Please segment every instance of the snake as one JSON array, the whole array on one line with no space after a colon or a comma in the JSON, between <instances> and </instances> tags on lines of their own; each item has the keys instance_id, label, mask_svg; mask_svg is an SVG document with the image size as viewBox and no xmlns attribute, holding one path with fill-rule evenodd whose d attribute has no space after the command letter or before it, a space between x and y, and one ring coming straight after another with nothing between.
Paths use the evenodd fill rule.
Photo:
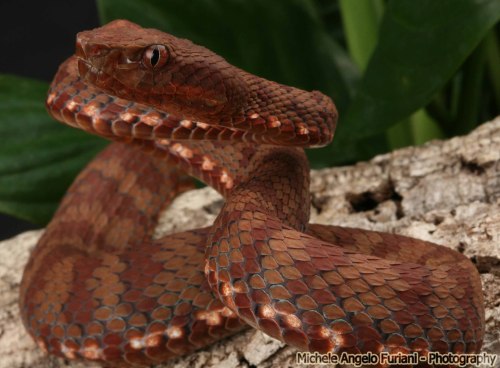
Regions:
<instances>
[{"instance_id":1,"label":"snake","mask_svg":"<svg viewBox=\"0 0 500 368\"><path fill-rule=\"evenodd\" d=\"M301 351L325 354L428 354L432 352L466 354L481 351L485 320L480 278L474 264L460 253L434 243L389 233L309 223L311 196L309 191L310 171L304 148L328 145L333 138L338 113L331 99L317 90L311 92L269 81L239 69L206 48L155 29L147 29L126 20L115 20L101 27L78 33L75 53L60 66L49 89L46 105L49 114L58 121L112 141L75 179L30 256L21 281L20 310L24 326L43 351L63 358L99 362L107 366L150 366L201 349L250 326ZM152 235L160 213L177 195L194 187L192 176L221 192L225 202L213 225L156 238Z\"/></svg>"}]
</instances>

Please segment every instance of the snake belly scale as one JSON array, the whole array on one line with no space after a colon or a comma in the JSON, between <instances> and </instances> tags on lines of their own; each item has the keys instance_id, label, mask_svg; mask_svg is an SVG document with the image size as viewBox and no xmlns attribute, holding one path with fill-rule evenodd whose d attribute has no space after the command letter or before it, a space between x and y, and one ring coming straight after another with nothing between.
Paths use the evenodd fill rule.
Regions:
<instances>
[{"instance_id":1,"label":"snake belly scale","mask_svg":"<svg viewBox=\"0 0 500 368\"><path fill-rule=\"evenodd\" d=\"M199 349L250 326L303 351L363 353L377 352L426 354L430 351L471 353L480 351L484 332L484 314L480 278L473 264L462 255L439 245L401 236L358 229L309 224L309 167L303 148L325 145L331 141L338 116L333 102L318 91L308 92L262 79L228 64L223 58L202 47L153 29L145 29L128 21L120 20L78 34L76 53L60 66L48 93L47 108L52 116L61 122L114 141L82 171L71 186L31 256L21 283L20 308L25 327L43 350L65 358L98 361L109 366L152 365ZM153 240L151 235L159 213L179 193L193 187L190 176L197 177L223 194L226 203L213 225Z\"/></svg>"}]
</instances>

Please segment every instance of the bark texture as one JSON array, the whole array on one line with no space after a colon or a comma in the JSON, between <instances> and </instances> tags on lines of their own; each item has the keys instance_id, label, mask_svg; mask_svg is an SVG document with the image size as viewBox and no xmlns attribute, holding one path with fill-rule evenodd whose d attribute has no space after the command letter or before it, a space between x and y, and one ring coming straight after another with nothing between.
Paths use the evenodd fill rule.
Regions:
<instances>
[{"instance_id":1,"label":"bark texture","mask_svg":"<svg viewBox=\"0 0 500 368\"><path fill-rule=\"evenodd\" d=\"M483 351L500 354L500 116L493 121L484 124L468 135L445 141L435 141L422 146L402 149L353 166L313 171L311 188L313 203L311 222L348 226L401 234L435 242L462 252L474 262L481 274L486 307L486 336ZM71 362L43 355L25 332L19 317L17 299L21 275L30 251L43 231L31 231L0 243L0 367L45 367L91 367L96 365ZM257 331L248 330L206 349L168 363L160 367L223 367L230 368L287 366L295 368L295 350ZM210 188L185 193L177 199L163 215L156 232L157 236L186 229L209 225L215 218L222 203L221 197ZM495 364L500 367L500 355Z\"/></svg>"}]
</instances>

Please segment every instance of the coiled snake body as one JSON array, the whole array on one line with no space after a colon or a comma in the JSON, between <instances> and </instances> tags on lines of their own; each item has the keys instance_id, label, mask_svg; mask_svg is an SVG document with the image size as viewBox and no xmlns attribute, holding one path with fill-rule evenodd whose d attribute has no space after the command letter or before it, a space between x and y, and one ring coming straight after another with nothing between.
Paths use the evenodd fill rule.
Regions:
<instances>
[{"instance_id":1,"label":"coiled snake body","mask_svg":"<svg viewBox=\"0 0 500 368\"><path fill-rule=\"evenodd\" d=\"M425 353L430 351L472 353L480 350L484 331L484 315L480 279L473 265L461 254L437 245L401 236L363 230L308 224L310 201L308 164L302 147L324 145L331 141L336 122L336 109L330 99L318 92L307 92L262 79L234 67L205 48L153 29L145 29L126 21L116 21L100 28L78 34L76 54L61 65L48 94L47 109L56 120L116 141L95 158L75 180L30 258L21 285L21 312L25 326L43 350L68 358L97 360L112 365L152 364L196 350L249 325L303 351L364 353L362 352ZM226 202L213 226L151 240L151 236L158 213L176 194L193 186L184 173L200 178L224 195Z\"/></svg>"}]
</instances>

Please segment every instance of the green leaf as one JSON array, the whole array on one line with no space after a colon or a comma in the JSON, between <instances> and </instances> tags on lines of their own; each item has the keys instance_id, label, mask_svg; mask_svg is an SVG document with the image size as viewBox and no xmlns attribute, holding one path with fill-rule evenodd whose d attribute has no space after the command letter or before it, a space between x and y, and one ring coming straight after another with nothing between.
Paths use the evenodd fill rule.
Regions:
<instances>
[{"instance_id":1,"label":"green leaf","mask_svg":"<svg viewBox=\"0 0 500 368\"><path fill-rule=\"evenodd\" d=\"M313 166L356 161L387 149L388 143L384 132L390 126L405 119L412 122L406 128L391 135L421 140L454 130L445 123L453 124L461 113L471 124L482 102L479 84L473 83L485 66L492 79L499 74L497 36L492 32L476 64L470 55L493 24L500 19L500 2L496 0L370 0L376 6L363 13L373 21L382 4L386 4L373 55L366 47L376 41L370 34L376 23L365 24L350 0L343 1L343 12L332 0L189 0L143 0L97 0L103 22L118 18L129 19L147 27L153 27L190 39L215 51L239 67L272 80L310 90L317 89L331 96L339 109L341 119L333 146L309 151ZM41 224L49 219L65 189L87 161L106 144L103 140L57 123L50 119L43 106L47 87L45 83L0 74L0 211ZM357 37L346 42L356 49L356 58L362 67L371 55L365 74L360 81L359 70L344 50L340 22L333 22L341 12L350 25L348 33ZM441 123L439 128L421 112L410 118L411 114L429 103L433 98L435 102L426 109ZM463 93L463 85L469 85L473 99L468 112L463 113L464 102L472 100ZM499 84L493 79L491 90L498 104ZM468 57L471 63L459 72L455 73ZM357 24L368 26L361 30Z\"/></svg>"},{"instance_id":2,"label":"green leaf","mask_svg":"<svg viewBox=\"0 0 500 368\"><path fill-rule=\"evenodd\" d=\"M436 124L435 120L430 117L425 110L419 110L410 117L412 131L414 138L412 144L420 145L432 139L440 139L444 138L443 132L440 126Z\"/></svg>"},{"instance_id":3,"label":"green leaf","mask_svg":"<svg viewBox=\"0 0 500 368\"><path fill-rule=\"evenodd\" d=\"M98 138L65 126L51 119L45 110L44 103L48 87L47 83L6 75L0 75L0 211L42 225L49 220L65 190L82 167L99 150L104 146L105 142Z\"/></svg>"},{"instance_id":4,"label":"green leaf","mask_svg":"<svg viewBox=\"0 0 500 368\"><path fill-rule=\"evenodd\" d=\"M381 0L340 0L340 7L342 15L342 20L349 52L359 68L364 71L378 39L378 32L379 24L383 11L384 5Z\"/></svg>"},{"instance_id":5,"label":"green leaf","mask_svg":"<svg viewBox=\"0 0 500 368\"><path fill-rule=\"evenodd\" d=\"M491 79L496 110L500 110L500 47L497 35L496 35L494 27L493 30L489 32L485 40L487 52L487 57L488 69Z\"/></svg>"},{"instance_id":6,"label":"green leaf","mask_svg":"<svg viewBox=\"0 0 500 368\"><path fill-rule=\"evenodd\" d=\"M466 61L463 67L463 77L460 98L458 104L458 113L454 123L453 130L454 135L465 134L471 130L475 125L482 98L482 93L481 86L483 81L487 56L486 43L483 41L470 56Z\"/></svg>"},{"instance_id":7,"label":"green leaf","mask_svg":"<svg viewBox=\"0 0 500 368\"><path fill-rule=\"evenodd\" d=\"M394 0L388 2L379 32L379 41L368 66L360 87L339 128L338 135L342 139L358 140L381 132L427 104L435 94L452 76L489 30L500 18L500 2L496 0L418 0Z\"/></svg>"}]
</instances>

